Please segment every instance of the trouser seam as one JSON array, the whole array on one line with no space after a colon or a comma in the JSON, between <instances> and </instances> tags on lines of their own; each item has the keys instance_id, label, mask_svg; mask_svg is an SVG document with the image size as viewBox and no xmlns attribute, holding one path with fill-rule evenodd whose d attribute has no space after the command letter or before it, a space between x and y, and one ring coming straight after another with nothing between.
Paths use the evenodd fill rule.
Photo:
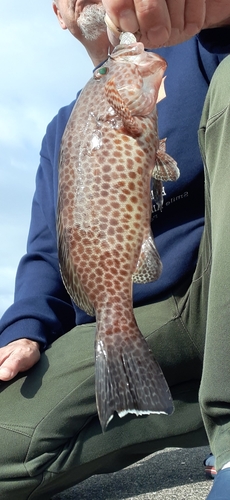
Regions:
<instances>
[{"instance_id":1,"label":"trouser seam","mask_svg":"<svg viewBox=\"0 0 230 500\"><path fill-rule=\"evenodd\" d=\"M26 459L27 461L28 457L34 436L37 429L41 423L43 421L57 408L58 408L61 403L66 399L68 398L71 393L76 391L77 387L78 388L84 383L92 377L95 375L91 374L81 383L66 395L51 409L47 412L45 416L41 418L34 428L31 436L28 437L30 437L30 441L28 445L28 447L25 458L25 467L27 471L27 473L32 477L36 477L32 474L31 474L27 468L26 463ZM78 431L78 435L86 425L86 422L85 422ZM66 443L69 439L72 439L72 437L66 439Z\"/></svg>"},{"instance_id":2,"label":"trouser seam","mask_svg":"<svg viewBox=\"0 0 230 500\"><path fill-rule=\"evenodd\" d=\"M0 428L8 430L16 434L24 435L25 436L29 438L31 438L31 435L27 433L22 431L22 430L20 431L19 429L11 428L13 427L6 424L0 424ZM32 426L31 429L32 430L33 430Z\"/></svg>"},{"instance_id":3,"label":"trouser seam","mask_svg":"<svg viewBox=\"0 0 230 500\"><path fill-rule=\"evenodd\" d=\"M198 277L192 280L191 285L191 287L193 283L197 283L198 281L202 280L205 274L208 270L211 264L212 258L212 253L210 250L210 255L205 267L201 275Z\"/></svg>"},{"instance_id":4,"label":"trouser seam","mask_svg":"<svg viewBox=\"0 0 230 500\"><path fill-rule=\"evenodd\" d=\"M180 316L180 321L182 325L184 330L187 334L190 340L198 355L201 362L203 361L203 354L200 350L198 346L196 344L193 338L190 334L189 331L186 326L184 322Z\"/></svg>"},{"instance_id":5,"label":"trouser seam","mask_svg":"<svg viewBox=\"0 0 230 500\"><path fill-rule=\"evenodd\" d=\"M178 319L176 318L170 318L169 320L162 325L161 324L160 328L157 328L149 333L148 335L145 335L145 339L147 339L153 335L154 333L159 332L167 325L171 322L175 320L173 319Z\"/></svg>"},{"instance_id":6,"label":"trouser seam","mask_svg":"<svg viewBox=\"0 0 230 500\"><path fill-rule=\"evenodd\" d=\"M203 362L203 354L200 350L198 346L197 346L186 325L182 318L182 313L185 309L185 305L186 305L189 299L189 293L188 296L186 300L182 306L181 311L180 311L176 300L174 296L175 304L178 312L178 316L174 319L178 319L179 321L180 329L182 325L182 329L184 333L185 332L190 340L190 341L198 354L200 360ZM198 279L201 279L204 273L203 273L201 277Z\"/></svg>"},{"instance_id":7,"label":"trouser seam","mask_svg":"<svg viewBox=\"0 0 230 500\"><path fill-rule=\"evenodd\" d=\"M208 130L209 126L212 126L226 111L229 107L229 104L228 104L221 110L213 115L209 118L208 118L206 126L201 128Z\"/></svg>"},{"instance_id":8,"label":"trouser seam","mask_svg":"<svg viewBox=\"0 0 230 500\"><path fill-rule=\"evenodd\" d=\"M42 485L44 478L44 473L41 474L37 476L39 477L40 475L41 477L41 479L39 484L37 485L36 486L33 490L29 495L27 500L30 500L33 496L35 492L36 494L36 490Z\"/></svg>"}]
</instances>

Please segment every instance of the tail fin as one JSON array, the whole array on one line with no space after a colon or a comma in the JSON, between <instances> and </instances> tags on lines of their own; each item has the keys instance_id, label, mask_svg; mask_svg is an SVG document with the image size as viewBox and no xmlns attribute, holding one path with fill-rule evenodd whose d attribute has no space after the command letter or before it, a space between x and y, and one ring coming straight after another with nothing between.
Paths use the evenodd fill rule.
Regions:
<instances>
[{"instance_id":1,"label":"tail fin","mask_svg":"<svg viewBox=\"0 0 230 500\"><path fill-rule=\"evenodd\" d=\"M120 333L120 334L115 333L110 336L110 343L97 336L96 341L96 398L98 414L103 433L105 431L108 424L113 417L115 410L121 418L129 413L140 415L155 413L171 414L174 410L173 403L168 385L160 367L139 330L137 330L135 337Z\"/></svg>"}]
</instances>

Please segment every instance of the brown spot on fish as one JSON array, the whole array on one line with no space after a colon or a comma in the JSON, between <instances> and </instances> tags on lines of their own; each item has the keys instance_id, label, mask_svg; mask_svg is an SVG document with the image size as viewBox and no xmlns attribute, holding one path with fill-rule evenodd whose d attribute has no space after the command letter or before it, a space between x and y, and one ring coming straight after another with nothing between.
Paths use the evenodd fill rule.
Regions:
<instances>
[{"instance_id":1,"label":"brown spot on fish","mask_svg":"<svg viewBox=\"0 0 230 500\"><path fill-rule=\"evenodd\" d=\"M110 225L115 226L116 226L120 223L119 222L118 220L114 218L110 218L109 223L110 221Z\"/></svg>"},{"instance_id":2,"label":"brown spot on fish","mask_svg":"<svg viewBox=\"0 0 230 500\"><path fill-rule=\"evenodd\" d=\"M111 171L111 166L108 164L106 164L102 166L102 171L106 173Z\"/></svg>"},{"instance_id":3,"label":"brown spot on fish","mask_svg":"<svg viewBox=\"0 0 230 500\"><path fill-rule=\"evenodd\" d=\"M120 151L114 151L113 156L116 158L122 158L122 155Z\"/></svg>"}]
</instances>

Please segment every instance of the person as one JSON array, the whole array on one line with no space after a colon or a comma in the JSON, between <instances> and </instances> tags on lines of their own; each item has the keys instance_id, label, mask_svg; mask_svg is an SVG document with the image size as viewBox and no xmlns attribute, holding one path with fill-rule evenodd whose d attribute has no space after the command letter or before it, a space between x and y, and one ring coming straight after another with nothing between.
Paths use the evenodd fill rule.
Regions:
<instances>
[{"instance_id":1,"label":"person","mask_svg":"<svg viewBox=\"0 0 230 500\"><path fill-rule=\"evenodd\" d=\"M21 260L17 273L14 304L6 311L1 320L0 349L1 404L0 409L1 472L0 491L2 500L8 500L17 494L18 500L48 498L94 474L118 470L157 450L167 447L192 447L206 444L208 435L218 470L229 462L229 363L228 308L229 256L228 199L229 131L229 57L225 57L230 50L226 27L220 30L208 30L180 45L156 50L168 61L166 84L167 99L159 103L159 136L167 138L167 150L177 161L182 175L177 182L165 185L164 207L161 213L153 203L152 223L156 244L164 265L162 276L154 283L134 286L134 302L137 321L165 375L173 395L175 410L173 416L153 415L137 418L131 414L121 419L116 414L102 435L96 409L94 383L94 339L95 323L72 303L61 280L57 256L56 219L58 160L61 138L75 101L61 110L48 126L42 145L26 255ZM86 48L95 65L101 64L111 49L103 23L100 1L86 8L82 2L55 1L53 6L62 28L67 28ZM206 94L206 99L199 132L199 140L205 167L205 199L203 166L198 147L197 131ZM229 497L227 492L224 497L210 496L210 500ZM204 227L204 201L206 206Z\"/></svg>"}]
</instances>

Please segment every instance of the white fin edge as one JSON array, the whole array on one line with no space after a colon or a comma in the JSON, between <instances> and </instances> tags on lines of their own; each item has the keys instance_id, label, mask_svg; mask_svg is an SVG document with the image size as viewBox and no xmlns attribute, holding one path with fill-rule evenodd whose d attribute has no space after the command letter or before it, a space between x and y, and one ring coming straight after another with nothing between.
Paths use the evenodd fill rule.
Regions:
<instances>
[{"instance_id":1,"label":"white fin edge","mask_svg":"<svg viewBox=\"0 0 230 500\"><path fill-rule=\"evenodd\" d=\"M129 410L124 410L120 412L118 412L119 417L121 418L128 414L135 414L137 416L145 415L156 414L161 415L159 414L169 415L166 412L162 411L140 411L133 409L131 410L127 409Z\"/></svg>"}]
</instances>

